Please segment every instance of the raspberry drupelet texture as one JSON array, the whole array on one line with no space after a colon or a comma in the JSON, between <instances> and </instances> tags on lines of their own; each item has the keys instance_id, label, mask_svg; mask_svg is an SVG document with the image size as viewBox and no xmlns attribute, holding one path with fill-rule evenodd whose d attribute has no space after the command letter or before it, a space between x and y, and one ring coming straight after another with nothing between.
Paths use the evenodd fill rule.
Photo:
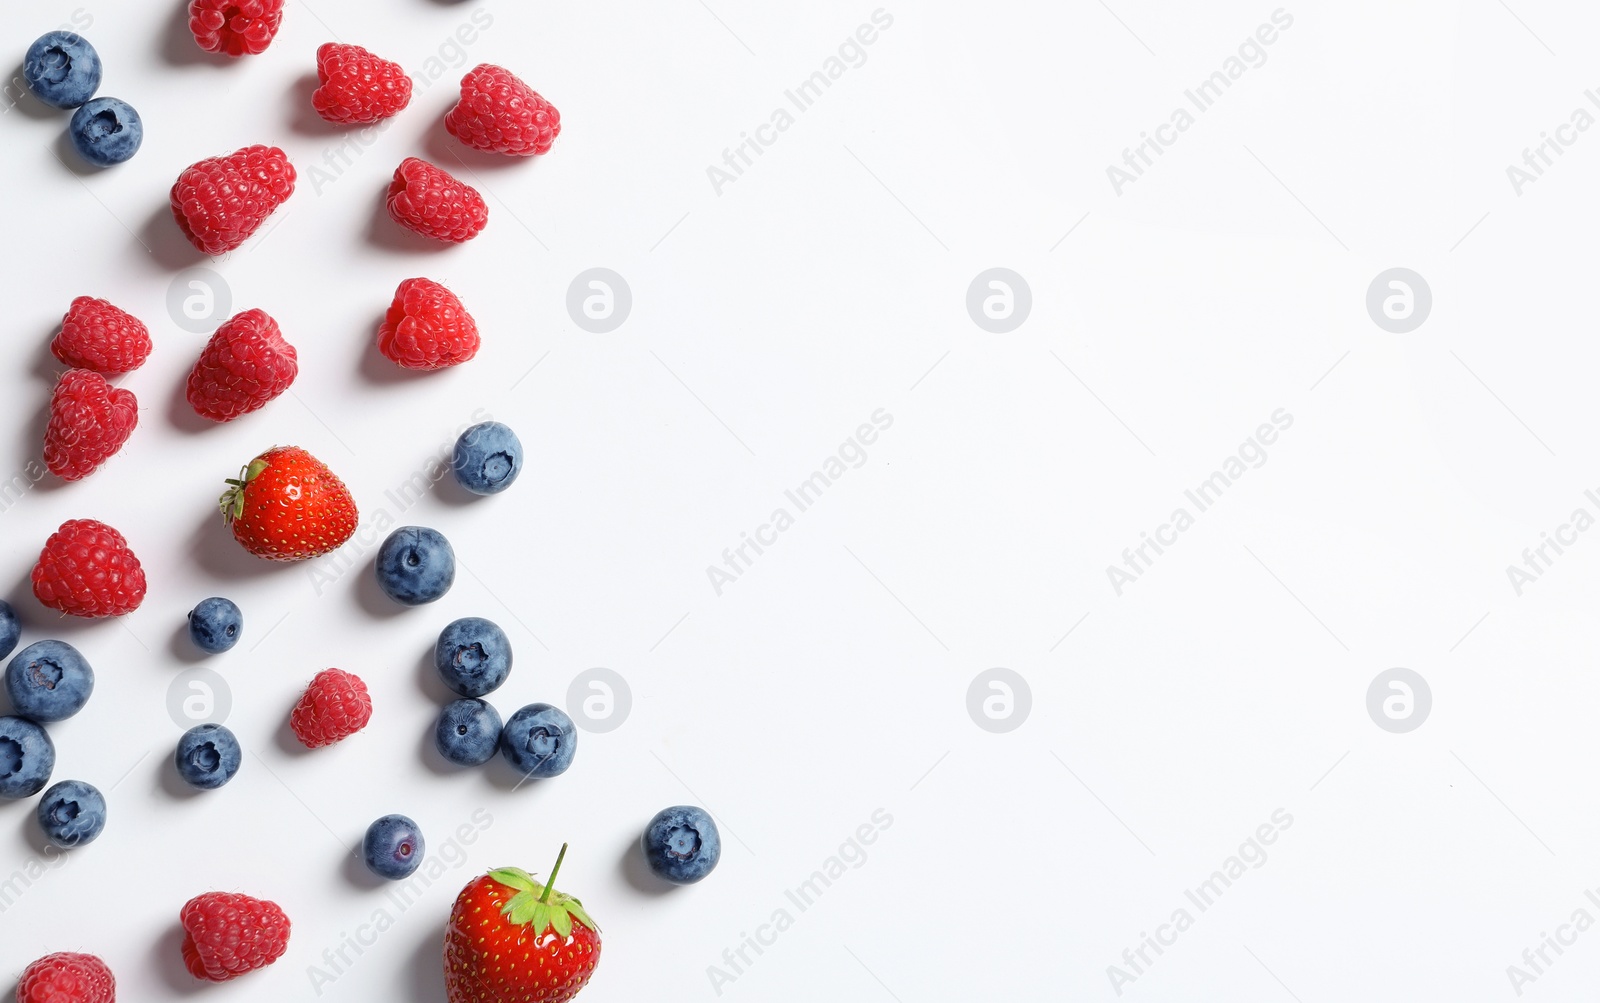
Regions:
<instances>
[{"instance_id":1,"label":"raspberry drupelet texture","mask_svg":"<svg viewBox=\"0 0 1600 1003\"><path fill-rule=\"evenodd\" d=\"M379 329L377 342L381 354L405 368L419 370L434 370L453 366L472 359L480 348L480 339L475 322L455 294L441 284L427 278L410 278L401 283Z\"/></svg>"},{"instance_id":2,"label":"raspberry drupelet texture","mask_svg":"<svg viewBox=\"0 0 1600 1003\"><path fill-rule=\"evenodd\" d=\"M207 344L188 377L186 398L198 415L217 422L227 422L260 408L286 391L298 374L297 352L284 338L276 321L259 308L235 315L219 327Z\"/></svg>"},{"instance_id":3,"label":"raspberry drupelet texture","mask_svg":"<svg viewBox=\"0 0 1600 1003\"><path fill-rule=\"evenodd\" d=\"M338 124L367 124L391 117L408 106L412 93L412 82L399 64L382 59L362 47L338 43L325 43L317 50L317 71L320 85L312 94L313 107L323 119Z\"/></svg>"},{"instance_id":4,"label":"raspberry drupelet texture","mask_svg":"<svg viewBox=\"0 0 1600 1003\"><path fill-rule=\"evenodd\" d=\"M480 193L440 168L414 157L403 161L396 171L389 187L386 204L390 216L399 224L421 235L449 243L462 243L481 233L487 222L488 208Z\"/></svg>"},{"instance_id":5,"label":"raspberry drupelet texture","mask_svg":"<svg viewBox=\"0 0 1600 1003\"><path fill-rule=\"evenodd\" d=\"M43 456L48 470L68 481L85 478L120 449L132 433L138 421L138 403L130 390L111 386L101 374L74 368L61 376L53 392L43 447Z\"/></svg>"},{"instance_id":6,"label":"raspberry drupelet texture","mask_svg":"<svg viewBox=\"0 0 1600 1003\"><path fill-rule=\"evenodd\" d=\"M102 299L79 295L73 300L51 345L51 351L55 358L70 366L109 375L117 375L132 371L142 365L153 348L148 328L135 317Z\"/></svg>"},{"instance_id":7,"label":"raspberry drupelet texture","mask_svg":"<svg viewBox=\"0 0 1600 1003\"><path fill-rule=\"evenodd\" d=\"M95 955L72 952L58 952L40 958L29 964L19 979L16 997L18 1003L115 1003L115 978L106 963Z\"/></svg>"},{"instance_id":8,"label":"raspberry drupelet texture","mask_svg":"<svg viewBox=\"0 0 1600 1003\"><path fill-rule=\"evenodd\" d=\"M322 671L314 678L291 713L290 722L292 730L306 747L313 749L333 744L361 730L371 720L372 704L366 685L360 678L343 670L331 668Z\"/></svg>"},{"instance_id":9,"label":"raspberry drupelet texture","mask_svg":"<svg viewBox=\"0 0 1600 1003\"><path fill-rule=\"evenodd\" d=\"M72 615L92 618L123 615L138 608L146 594L146 578L140 563L121 533L98 520L80 519L66 521L48 539L30 576L33 594L44 606Z\"/></svg>"},{"instance_id":10,"label":"raspberry drupelet texture","mask_svg":"<svg viewBox=\"0 0 1600 1003\"><path fill-rule=\"evenodd\" d=\"M242 148L229 155L202 160L183 170L170 192L170 206L180 229L196 248L207 254L220 255L241 246L294 191L296 172L283 150L272 146L258 145Z\"/></svg>"},{"instance_id":11,"label":"raspberry drupelet texture","mask_svg":"<svg viewBox=\"0 0 1600 1003\"><path fill-rule=\"evenodd\" d=\"M184 934L182 953L186 968L195 978L211 982L224 982L273 963L286 951L290 932L290 920L276 903L237 893L209 892L190 899L179 914Z\"/></svg>"},{"instance_id":12,"label":"raspberry drupelet texture","mask_svg":"<svg viewBox=\"0 0 1600 1003\"><path fill-rule=\"evenodd\" d=\"M265 52L281 26L285 0L191 0L189 7L189 28L200 49L235 57Z\"/></svg>"},{"instance_id":13,"label":"raspberry drupelet texture","mask_svg":"<svg viewBox=\"0 0 1600 1003\"><path fill-rule=\"evenodd\" d=\"M462 79L460 100L446 115L444 122L447 131L467 146L481 151L516 156L530 156L546 153L561 131L560 112L530 87L506 69L492 64L480 64Z\"/></svg>"}]
</instances>

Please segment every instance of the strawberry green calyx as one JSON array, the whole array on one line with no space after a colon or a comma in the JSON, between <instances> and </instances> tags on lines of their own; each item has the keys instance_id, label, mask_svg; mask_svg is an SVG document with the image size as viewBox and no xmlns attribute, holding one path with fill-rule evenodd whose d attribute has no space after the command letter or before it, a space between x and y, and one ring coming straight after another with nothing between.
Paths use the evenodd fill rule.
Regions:
<instances>
[{"instance_id":1,"label":"strawberry green calyx","mask_svg":"<svg viewBox=\"0 0 1600 1003\"><path fill-rule=\"evenodd\" d=\"M564 843L548 882L541 884L523 869L511 867L490 871L490 878L517 891L503 906L501 912L513 925L528 925L537 936L549 928L564 939L572 934L573 919L598 932L598 926L586 912L578 899L555 889L554 882L567 849Z\"/></svg>"},{"instance_id":2,"label":"strawberry green calyx","mask_svg":"<svg viewBox=\"0 0 1600 1003\"><path fill-rule=\"evenodd\" d=\"M239 478L224 480L229 487L224 491L219 500L219 508L225 521L229 523L242 514L245 502L244 495L245 485L267 469L268 465L264 460L257 458L242 469Z\"/></svg>"}]
</instances>

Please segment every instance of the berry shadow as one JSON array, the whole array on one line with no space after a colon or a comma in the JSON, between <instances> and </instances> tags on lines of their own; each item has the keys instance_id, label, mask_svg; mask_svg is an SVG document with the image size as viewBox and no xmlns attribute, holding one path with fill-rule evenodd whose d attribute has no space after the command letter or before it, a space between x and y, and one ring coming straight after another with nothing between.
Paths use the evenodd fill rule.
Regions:
<instances>
[{"instance_id":1,"label":"berry shadow","mask_svg":"<svg viewBox=\"0 0 1600 1003\"><path fill-rule=\"evenodd\" d=\"M645 895L656 897L667 895L683 887L664 880L658 877L650 870L640 844L640 838L636 836L628 841L624 846L618 862L618 869L625 882L635 891Z\"/></svg>"},{"instance_id":2,"label":"berry shadow","mask_svg":"<svg viewBox=\"0 0 1600 1003\"><path fill-rule=\"evenodd\" d=\"M207 65L220 67L232 62L232 58L222 54L206 52L200 48L189 28L189 4L180 0L168 0L172 4L171 15L163 30L160 55L164 61L173 66L186 66Z\"/></svg>"},{"instance_id":3,"label":"berry shadow","mask_svg":"<svg viewBox=\"0 0 1600 1003\"><path fill-rule=\"evenodd\" d=\"M190 404L187 397L187 377L175 382L167 403L167 417L170 424L181 432L189 434L200 434L210 429L217 428L219 424L199 415Z\"/></svg>"},{"instance_id":4,"label":"berry shadow","mask_svg":"<svg viewBox=\"0 0 1600 1003\"><path fill-rule=\"evenodd\" d=\"M69 367L54 356L51 350L51 343L62 328L58 321L51 328L49 332L38 342L31 367L31 373L49 387L53 387L60 377Z\"/></svg>"},{"instance_id":5,"label":"berry shadow","mask_svg":"<svg viewBox=\"0 0 1600 1003\"><path fill-rule=\"evenodd\" d=\"M23 628L24 639L54 638L81 646L81 638L91 632L105 633L115 630L119 617L88 618L68 615L43 606L33 594L31 577L32 561L36 560L36 553L28 556L29 563L23 570L16 584L3 596L12 606ZM43 539L37 542L42 546Z\"/></svg>"},{"instance_id":6,"label":"berry shadow","mask_svg":"<svg viewBox=\"0 0 1600 1003\"><path fill-rule=\"evenodd\" d=\"M211 505L191 536L188 548L201 568L215 578L233 580L260 578L275 573L284 573L285 563L265 560L248 553L233 537L232 531L216 507Z\"/></svg>"},{"instance_id":7,"label":"berry shadow","mask_svg":"<svg viewBox=\"0 0 1600 1003\"><path fill-rule=\"evenodd\" d=\"M482 171L497 172L521 166L525 167L538 160L538 156L526 157L486 152L467 147L445 131L442 125L427 131L422 140L425 159L480 191L486 198L492 200L494 196L484 191L473 173Z\"/></svg>"},{"instance_id":8,"label":"berry shadow","mask_svg":"<svg viewBox=\"0 0 1600 1003\"><path fill-rule=\"evenodd\" d=\"M436 929L425 931L412 951L407 962L408 981L411 987L409 999L415 1003L435 1003L446 998L442 945Z\"/></svg>"},{"instance_id":9,"label":"berry shadow","mask_svg":"<svg viewBox=\"0 0 1600 1003\"><path fill-rule=\"evenodd\" d=\"M289 127L297 135L316 137L328 137L347 132L359 127L342 126L328 121L318 114L312 101L312 94L320 85L319 75L315 72L308 72L297 79L290 89Z\"/></svg>"},{"instance_id":10,"label":"berry shadow","mask_svg":"<svg viewBox=\"0 0 1600 1003\"><path fill-rule=\"evenodd\" d=\"M377 560L376 556L354 572L357 576L356 591L357 601L365 613L375 618L386 620L392 619L417 607L409 607L397 602L384 593L377 581L376 565Z\"/></svg>"},{"instance_id":11,"label":"berry shadow","mask_svg":"<svg viewBox=\"0 0 1600 1003\"><path fill-rule=\"evenodd\" d=\"M302 743L291 726L290 718L293 709L300 699L300 695L296 694L294 701L284 711L281 716L281 722L274 734L274 742L278 749L287 756L297 759L310 755L314 751Z\"/></svg>"},{"instance_id":12,"label":"berry shadow","mask_svg":"<svg viewBox=\"0 0 1600 1003\"><path fill-rule=\"evenodd\" d=\"M187 616L184 621L176 626L169 637L168 646L168 653L177 661L190 664L197 664L205 661L212 656L195 645L189 633Z\"/></svg>"},{"instance_id":13,"label":"berry shadow","mask_svg":"<svg viewBox=\"0 0 1600 1003\"><path fill-rule=\"evenodd\" d=\"M170 799L177 802L187 802L209 793L215 793L196 788L184 781L178 770L173 753L170 752L161 757L161 763L158 775L158 788Z\"/></svg>"},{"instance_id":14,"label":"berry shadow","mask_svg":"<svg viewBox=\"0 0 1600 1003\"><path fill-rule=\"evenodd\" d=\"M353 851L344 857L341 872L348 884L355 888L370 891L375 891L390 884L389 880L378 875L367 867L360 851Z\"/></svg>"},{"instance_id":15,"label":"berry shadow","mask_svg":"<svg viewBox=\"0 0 1600 1003\"><path fill-rule=\"evenodd\" d=\"M163 203L147 219L139 231L139 238L157 264L173 271L179 271L212 260L192 244L179 228L171 210L170 203Z\"/></svg>"},{"instance_id":16,"label":"berry shadow","mask_svg":"<svg viewBox=\"0 0 1600 1003\"><path fill-rule=\"evenodd\" d=\"M52 142L52 150L63 165L71 172L81 178L96 176L106 169L89 163L83 159L71 139L70 131L64 131Z\"/></svg>"},{"instance_id":17,"label":"berry shadow","mask_svg":"<svg viewBox=\"0 0 1600 1003\"><path fill-rule=\"evenodd\" d=\"M11 108L19 111L28 118L38 120L59 119L64 131L73 112L71 109L58 109L44 104L25 86L19 86L21 92ZM13 81L14 87L25 81L24 62L20 60L6 80Z\"/></svg>"},{"instance_id":18,"label":"berry shadow","mask_svg":"<svg viewBox=\"0 0 1600 1003\"><path fill-rule=\"evenodd\" d=\"M479 495L469 491L459 483L452 471L449 475L441 477L434 485L434 493L437 499L446 505L464 508L483 501L490 496Z\"/></svg>"},{"instance_id":19,"label":"berry shadow","mask_svg":"<svg viewBox=\"0 0 1600 1003\"><path fill-rule=\"evenodd\" d=\"M368 342L362 352L358 372L362 379L375 386L390 386L411 384L427 378L430 374L424 371L409 369L401 366L384 356L376 346L375 334Z\"/></svg>"},{"instance_id":20,"label":"berry shadow","mask_svg":"<svg viewBox=\"0 0 1600 1003\"><path fill-rule=\"evenodd\" d=\"M400 225L389 214L387 207L387 184L374 201L373 212L367 228L367 238L374 246L393 253L420 256L436 255L451 249L454 245L417 234Z\"/></svg>"},{"instance_id":21,"label":"berry shadow","mask_svg":"<svg viewBox=\"0 0 1600 1003\"><path fill-rule=\"evenodd\" d=\"M183 997L193 996L205 991L211 984L195 978L189 973L183 959L182 948L185 934L181 924L174 922L162 935L154 949L155 953L154 961L162 981L171 993Z\"/></svg>"}]
</instances>

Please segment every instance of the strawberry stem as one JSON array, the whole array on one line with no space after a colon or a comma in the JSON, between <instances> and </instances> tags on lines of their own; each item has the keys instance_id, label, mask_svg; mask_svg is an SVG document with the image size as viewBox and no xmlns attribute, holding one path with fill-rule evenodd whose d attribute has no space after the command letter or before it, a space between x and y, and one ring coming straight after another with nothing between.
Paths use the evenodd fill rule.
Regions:
<instances>
[{"instance_id":1,"label":"strawberry stem","mask_svg":"<svg viewBox=\"0 0 1600 1003\"><path fill-rule=\"evenodd\" d=\"M569 844L564 843L559 852L558 857L547 881L539 902L547 903L554 888L554 882L564 859Z\"/></svg>"}]
</instances>

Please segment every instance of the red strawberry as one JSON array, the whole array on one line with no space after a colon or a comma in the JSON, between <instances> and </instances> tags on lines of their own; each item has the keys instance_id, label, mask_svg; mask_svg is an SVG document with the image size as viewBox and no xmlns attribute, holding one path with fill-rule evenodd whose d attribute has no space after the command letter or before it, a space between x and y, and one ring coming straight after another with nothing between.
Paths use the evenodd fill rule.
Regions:
<instances>
[{"instance_id":1,"label":"red strawberry","mask_svg":"<svg viewBox=\"0 0 1600 1003\"><path fill-rule=\"evenodd\" d=\"M453 366L472 359L479 350L480 340L475 322L456 296L443 285L425 278L412 278L402 281L378 331L378 348L383 355L404 368L422 370L433 370Z\"/></svg>"},{"instance_id":2,"label":"red strawberry","mask_svg":"<svg viewBox=\"0 0 1600 1003\"><path fill-rule=\"evenodd\" d=\"M481 233L487 222L488 208L482 196L472 187L458 180L442 169L414 157L404 160L395 173L388 191L386 205L391 218L404 227L424 236L449 243L462 243Z\"/></svg>"},{"instance_id":3,"label":"red strawberry","mask_svg":"<svg viewBox=\"0 0 1600 1003\"><path fill-rule=\"evenodd\" d=\"M548 883L542 885L520 868L501 868L472 880L456 899L446 931L444 969L448 1003L564 1003L574 998L590 979L598 963L601 945L599 931L579 900L555 890L553 884L567 848L564 844Z\"/></svg>"},{"instance_id":4,"label":"red strawberry","mask_svg":"<svg viewBox=\"0 0 1600 1003\"><path fill-rule=\"evenodd\" d=\"M85 370L73 369L63 374L54 389L44 441L43 456L49 470L65 480L79 480L88 475L119 450L131 434L138 421L138 402L131 391L111 386L102 375Z\"/></svg>"},{"instance_id":5,"label":"red strawberry","mask_svg":"<svg viewBox=\"0 0 1600 1003\"><path fill-rule=\"evenodd\" d=\"M186 398L198 415L217 422L227 422L260 408L283 393L292 384L298 373L297 352L283 337L276 321L260 309L253 309L234 316L219 327L207 344L188 377Z\"/></svg>"},{"instance_id":6,"label":"red strawberry","mask_svg":"<svg viewBox=\"0 0 1600 1003\"><path fill-rule=\"evenodd\" d=\"M367 124L391 117L408 106L412 92L412 83L399 64L379 58L364 48L351 44L325 43L317 51L317 69L320 86L312 93L313 108L326 121L341 124Z\"/></svg>"},{"instance_id":7,"label":"red strawberry","mask_svg":"<svg viewBox=\"0 0 1600 1003\"><path fill-rule=\"evenodd\" d=\"M106 524L95 520L82 519L65 521L47 541L31 574L33 594L45 606L68 614L91 618L123 615L138 608L146 594L146 579L140 563L121 534Z\"/></svg>"},{"instance_id":8,"label":"red strawberry","mask_svg":"<svg viewBox=\"0 0 1600 1003\"><path fill-rule=\"evenodd\" d=\"M52 354L60 361L72 367L91 370L106 375L115 375L132 371L143 363L153 347L147 327L136 318L102 299L80 296L73 300L51 345Z\"/></svg>"},{"instance_id":9,"label":"red strawberry","mask_svg":"<svg viewBox=\"0 0 1600 1003\"><path fill-rule=\"evenodd\" d=\"M364 682L354 674L330 667L315 676L290 714L290 726L299 739L307 748L315 749L333 744L358 732L370 721L372 710L370 695Z\"/></svg>"},{"instance_id":10,"label":"red strawberry","mask_svg":"<svg viewBox=\"0 0 1600 1003\"><path fill-rule=\"evenodd\" d=\"M58 952L40 958L29 964L20 977L16 997L17 1003L115 1003L115 980L108 966L98 957L90 954L70 952Z\"/></svg>"},{"instance_id":11,"label":"red strawberry","mask_svg":"<svg viewBox=\"0 0 1600 1003\"><path fill-rule=\"evenodd\" d=\"M246 54L259 54L265 50L278 32L282 19L284 0L191 0L189 7L189 28L200 48L209 52L219 52L235 57Z\"/></svg>"},{"instance_id":12,"label":"red strawberry","mask_svg":"<svg viewBox=\"0 0 1600 1003\"><path fill-rule=\"evenodd\" d=\"M341 547L357 529L358 512L346 486L327 466L300 447L274 447L252 460L221 496L220 507L236 538L250 553L269 560L294 561L319 556Z\"/></svg>"},{"instance_id":13,"label":"red strawberry","mask_svg":"<svg viewBox=\"0 0 1600 1003\"><path fill-rule=\"evenodd\" d=\"M290 933L290 921L282 909L272 902L234 893L210 892L189 899L179 915L184 934L182 953L186 968L195 978L212 982L224 982L273 963L285 953Z\"/></svg>"},{"instance_id":14,"label":"red strawberry","mask_svg":"<svg viewBox=\"0 0 1600 1003\"><path fill-rule=\"evenodd\" d=\"M560 115L557 109L526 84L504 68L490 64L480 64L462 79L460 101L445 115L445 129L467 146L483 151L518 156L528 156L547 153L560 131Z\"/></svg>"},{"instance_id":15,"label":"red strawberry","mask_svg":"<svg viewBox=\"0 0 1600 1003\"><path fill-rule=\"evenodd\" d=\"M283 150L274 147L259 145L242 148L229 155L204 159L183 170L170 192L170 206L180 228L197 249L211 255L220 255L241 246L294 191L296 172Z\"/></svg>"}]
</instances>

